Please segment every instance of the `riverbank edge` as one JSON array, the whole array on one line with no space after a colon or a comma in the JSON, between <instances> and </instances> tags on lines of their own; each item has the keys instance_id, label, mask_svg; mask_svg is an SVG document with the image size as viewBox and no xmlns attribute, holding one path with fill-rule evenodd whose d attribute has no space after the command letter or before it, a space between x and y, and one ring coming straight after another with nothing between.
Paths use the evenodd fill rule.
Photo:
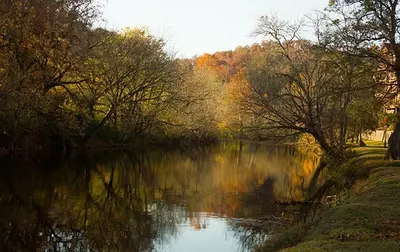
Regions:
<instances>
[{"instance_id":1,"label":"riverbank edge","mask_svg":"<svg viewBox=\"0 0 400 252\"><path fill-rule=\"evenodd\" d=\"M75 145L71 147L60 146L58 145L36 146L29 148L20 148L8 147L0 143L0 158L15 155L25 154L30 155L36 155L41 153L64 152L81 152L94 151L94 152L118 150L130 150L134 151L146 149L159 148L163 148L167 149L172 148L185 148L189 146L199 146L217 144L220 140L214 136L208 136L206 137L172 137L161 139L149 139L139 138L135 141L128 143L109 143L101 141L84 145Z\"/></svg>"},{"instance_id":2,"label":"riverbank edge","mask_svg":"<svg viewBox=\"0 0 400 252\"><path fill-rule=\"evenodd\" d=\"M383 160L386 150L383 146L375 142L367 142L367 147L354 148L356 156L337 169L337 176L352 181L351 185L344 183L342 188L337 188L334 194L336 201L332 207L321 213L311 221L285 230L272 236L270 240L257 250L258 252L273 251L295 252L300 251L400 251L400 161Z\"/></svg>"},{"instance_id":3,"label":"riverbank edge","mask_svg":"<svg viewBox=\"0 0 400 252\"><path fill-rule=\"evenodd\" d=\"M258 140L242 138L220 138L216 136L198 137L191 137L183 136L181 137L172 137L161 139L139 139L135 142L128 143L124 144L102 143L91 144L84 146L77 145L72 148L65 148L53 145L47 146L36 146L32 148L9 148L4 146L0 142L0 158L18 155L39 155L43 153L47 154L51 153L68 152L90 152L113 151L138 151L146 149L161 148L161 149L182 148L184 149L196 147L213 145L228 141L236 141L246 143L258 143L275 145L296 146L304 146L309 147L309 144L302 143L275 141L277 140Z\"/></svg>"}]
</instances>

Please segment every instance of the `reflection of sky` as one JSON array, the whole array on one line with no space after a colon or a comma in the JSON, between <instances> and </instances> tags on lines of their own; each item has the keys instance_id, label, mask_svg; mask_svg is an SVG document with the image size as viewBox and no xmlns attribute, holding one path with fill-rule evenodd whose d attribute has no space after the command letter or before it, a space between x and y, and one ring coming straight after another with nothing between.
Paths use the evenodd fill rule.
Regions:
<instances>
[{"instance_id":1,"label":"reflection of sky","mask_svg":"<svg viewBox=\"0 0 400 252\"><path fill-rule=\"evenodd\" d=\"M233 237L233 232L228 232L229 228L226 219L213 217L212 218L202 215L201 219L201 223L207 223L207 228L198 230L194 228L190 224L190 220L179 226L179 236L175 239L171 239L168 244L166 244L162 247L157 247L156 252L184 252L188 251L199 252L214 252L237 251L241 248L239 240L235 237Z\"/></svg>"},{"instance_id":2,"label":"reflection of sky","mask_svg":"<svg viewBox=\"0 0 400 252\"><path fill-rule=\"evenodd\" d=\"M274 199L301 199L302 194L301 184L306 183L316 166L318 159L306 150L299 150L282 146L275 146L252 144L247 143L242 145L229 143L215 148L209 152L205 151L188 159L187 154L171 153L165 156L161 165L154 158L153 173L160 177L161 182L157 188L161 188L157 203L148 207L159 222L165 224L164 216L173 216L175 226L171 236L168 229L164 232L160 231L161 224L157 226L158 233L164 235L154 243L157 252L216 251L250 251L249 246L256 245L263 241L266 237L259 233L248 233L246 228L241 229L236 226L232 229L232 218L256 218L261 213L266 215L275 214Z\"/></svg>"}]
</instances>

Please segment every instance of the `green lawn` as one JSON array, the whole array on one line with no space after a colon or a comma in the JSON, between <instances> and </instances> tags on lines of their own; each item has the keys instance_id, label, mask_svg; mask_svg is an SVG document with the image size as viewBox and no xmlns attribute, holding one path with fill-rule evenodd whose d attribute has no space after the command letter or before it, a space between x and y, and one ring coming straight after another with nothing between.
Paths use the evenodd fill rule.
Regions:
<instances>
[{"instance_id":1,"label":"green lawn","mask_svg":"<svg viewBox=\"0 0 400 252\"><path fill-rule=\"evenodd\" d=\"M354 148L357 156L349 162L359 176L350 190L350 195L345 201L321 214L314 222L290 229L273 237L260 251L325 251L400 251L400 161L391 162L383 159L386 150L378 143L367 143L368 147L360 147Z\"/></svg>"}]
</instances>

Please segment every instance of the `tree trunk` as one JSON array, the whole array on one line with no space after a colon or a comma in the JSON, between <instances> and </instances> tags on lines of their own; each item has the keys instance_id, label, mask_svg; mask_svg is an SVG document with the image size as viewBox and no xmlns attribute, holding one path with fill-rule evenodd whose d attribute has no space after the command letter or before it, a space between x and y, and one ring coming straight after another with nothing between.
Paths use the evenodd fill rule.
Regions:
<instances>
[{"instance_id":1,"label":"tree trunk","mask_svg":"<svg viewBox=\"0 0 400 252\"><path fill-rule=\"evenodd\" d=\"M83 140L84 145L93 137L97 134L100 129L113 115L116 111L116 109L114 105L110 108L110 109L106 116L97 124L93 131L87 134Z\"/></svg>"},{"instance_id":2,"label":"tree trunk","mask_svg":"<svg viewBox=\"0 0 400 252\"><path fill-rule=\"evenodd\" d=\"M359 134L359 146L361 147L365 147L366 145L362 139L362 131L363 133L362 129Z\"/></svg>"},{"instance_id":3,"label":"tree trunk","mask_svg":"<svg viewBox=\"0 0 400 252\"><path fill-rule=\"evenodd\" d=\"M389 159L398 160L400 159L400 124L398 121L395 126L394 132L393 132L389 138L388 143L388 148L387 152L385 156L385 159Z\"/></svg>"},{"instance_id":4,"label":"tree trunk","mask_svg":"<svg viewBox=\"0 0 400 252\"><path fill-rule=\"evenodd\" d=\"M319 135L317 131L309 131L309 133L313 136L320 146L323 151L326 155L328 159L337 159L341 157L341 153L337 153L327 142L324 136L325 135L320 134Z\"/></svg>"}]
</instances>

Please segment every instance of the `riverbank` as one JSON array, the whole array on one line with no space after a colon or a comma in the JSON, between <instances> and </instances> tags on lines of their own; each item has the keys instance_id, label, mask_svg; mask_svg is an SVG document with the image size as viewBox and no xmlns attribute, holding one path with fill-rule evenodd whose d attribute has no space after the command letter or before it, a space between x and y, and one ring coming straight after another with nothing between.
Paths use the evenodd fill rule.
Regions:
<instances>
[{"instance_id":1,"label":"riverbank","mask_svg":"<svg viewBox=\"0 0 400 252\"><path fill-rule=\"evenodd\" d=\"M312 221L286 230L273 236L259 251L334 251L400 251L400 202L399 198L400 192L400 162L383 160L386 149L374 142L367 142L367 147L354 148L357 156L348 162L345 169L338 171L344 176L354 176L354 182L350 187L343 189L335 195L338 199L334 206L321 214Z\"/></svg>"},{"instance_id":2,"label":"riverbank","mask_svg":"<svg viewBox=\"0 0 400 252\"><path fill-rule=\"evenodd\" d=\"M78 152L95 152L119 150L138 151L145 149L160 148L170 149L171 148L186 148L194 146L205 146L215 144L221 141L215 136L199 136L193 135L191 136L169 137L160 138L140 136L134 141L126 143L116 143L110 142L100 139L94 139L87 143L71 144L50 143L42 145L38 145L25 147L14 147L18 145L11 144L8 147L5 143L0 143L0 158L10 156L15 154L18 155L29 155L31 156L44 154L45 155L49 155L49 153L56 153L69 151Z\"/></svg>"}]
</instances>

